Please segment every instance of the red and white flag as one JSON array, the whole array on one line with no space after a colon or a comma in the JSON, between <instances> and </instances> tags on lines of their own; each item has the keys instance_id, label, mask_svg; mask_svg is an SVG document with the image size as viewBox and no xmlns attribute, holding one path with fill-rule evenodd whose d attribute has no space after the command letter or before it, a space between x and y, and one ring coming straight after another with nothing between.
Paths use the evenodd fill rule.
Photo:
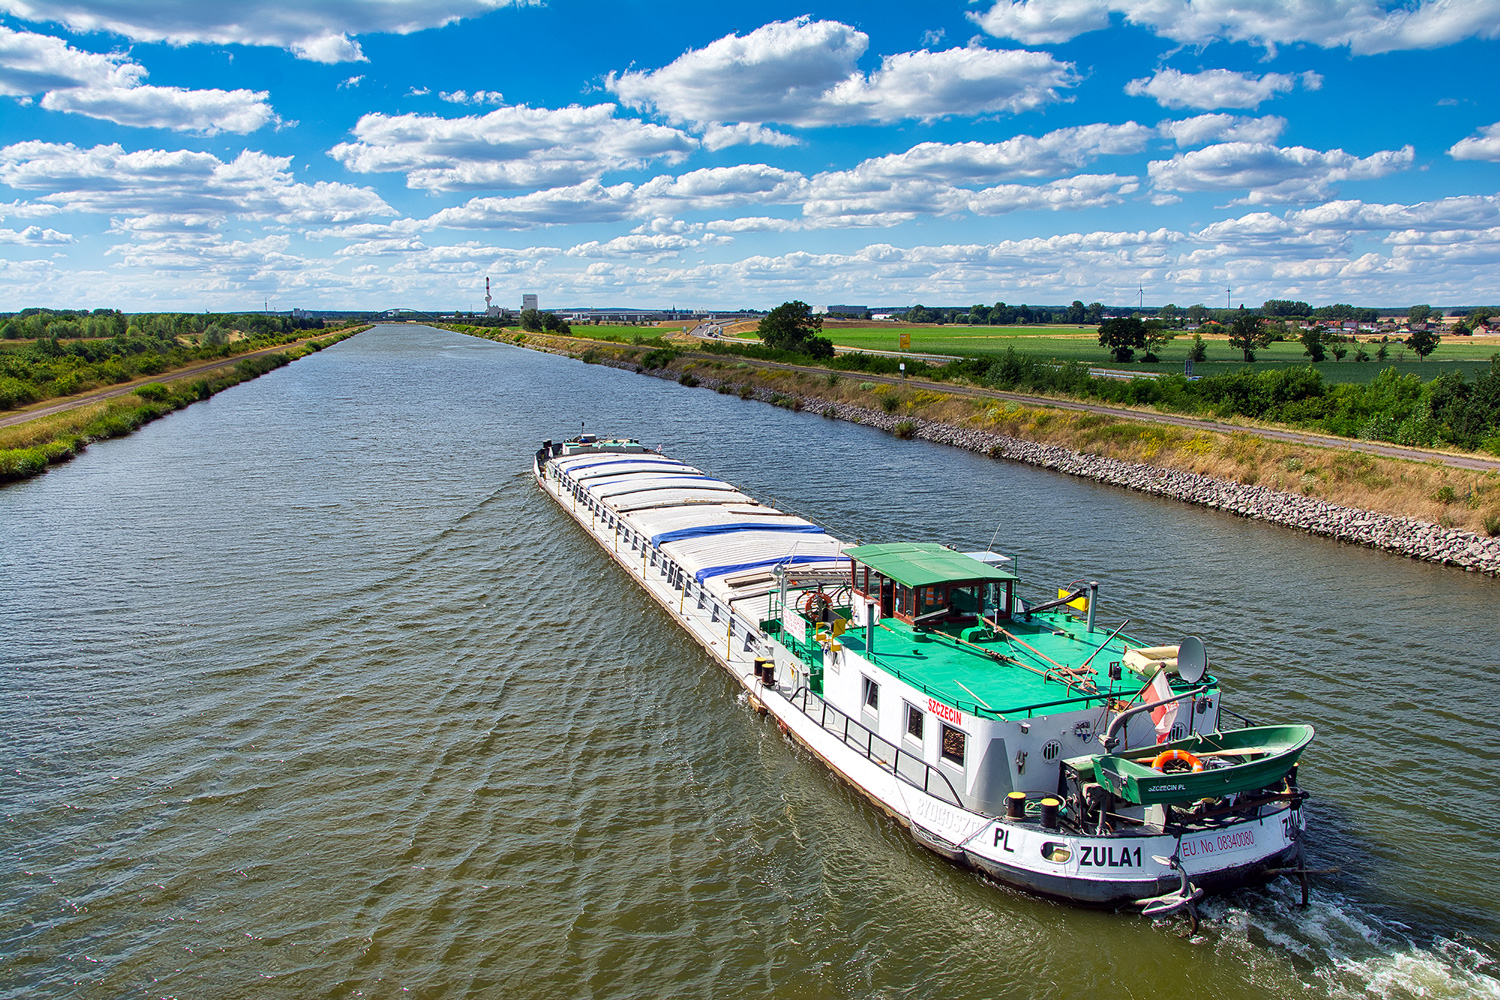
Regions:
<instances>
[{"instance_id":1,"label":"red and white flag","mask_svg":"<svg viewBox=\"0 0 1500 1000\"><path fill-rule=\"evenodd\" d=\"M1156 729L1158 745L1169 740L1180 702L1171 702L1170 704L1160 705L1151 709L1150 713ZM1173 696L1166 669L1160 669L1155 675L1149 686L1151 701L1162 701Z\"/></svg>"}]
</instances>

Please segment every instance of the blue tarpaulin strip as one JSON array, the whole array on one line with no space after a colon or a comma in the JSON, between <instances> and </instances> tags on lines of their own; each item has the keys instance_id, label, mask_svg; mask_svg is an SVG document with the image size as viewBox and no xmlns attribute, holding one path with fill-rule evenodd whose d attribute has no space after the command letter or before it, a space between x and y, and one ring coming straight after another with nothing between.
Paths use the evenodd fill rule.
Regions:
<instances>
[{"instance_id":1,"label":"blue tarpaulin strip","mask_svg":"<svg viewBox=\"0 0 1500 1000\"><path fill-rule=\"evenodd\" d=\"M656 458L637 458L609 459L577 465L569 466L566 470L569 474L584 469L613 464L669 464L685 468L685 464L668 459L658 457Z\"/></svg>"},{"instance_id":2,"label":"blue tarpaulin strip","mask_svg":"<svg viewBox=\"0 0 1500 1000\"><path fill-rule=\"evenodd\" d=\"M656 546L680 540L753 530L792 533L824 533L817 525L806 524L781 525L760 523L735 523L731 524L707 525L671 530L652 536L651 544Z\"/></svg>"},{"instance_id":3,"label":"blue tarpaulin strip","mask_svg":"<svg viewBox=\"0 0 1500 1000\"><path fill-rule=\"evenodd\" d=\"M725 575L745 570L774 566L784 564L793 564L817 562L851 561L849 557L833 555L804 555L802 556L781 557L746 563L704 568L695 573L695 581L701 584L707 577Z\"/></svg>"},{"instance_id":4,"label":"blue tarpaulin strip","mask_svg":"<svg viewBox=\"0 0 1500 1000\"><path fill-rule=\"evenodd\" d=\"M719 482L714 477L703 475L680 476L665 474L659 478L646 480L635 480L627 482L641 484L641 488L646 489L655 488L653 484L669 482L696 481L709 480ZM617 483L606 483L607 486L620 485Z\"/></svg>"}]
</instances>

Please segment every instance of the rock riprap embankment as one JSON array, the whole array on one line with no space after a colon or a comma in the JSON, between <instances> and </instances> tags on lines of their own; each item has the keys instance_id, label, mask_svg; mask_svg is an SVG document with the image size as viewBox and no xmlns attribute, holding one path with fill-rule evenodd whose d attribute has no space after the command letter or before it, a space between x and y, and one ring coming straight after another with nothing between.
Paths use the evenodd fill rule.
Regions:
<instances>
[{"instance_id":1,"label":"rock riprap embankment","mask_svg":"<svg viewBox=\"0 0 1500 1000\"><path fill-rule=\"evenodd\" d=\"M909 436L1084 477L1100 482L1196 504L1422 560L1500 576L1500 538L1488 538L1455 528L1446 528L1414 518L1393 516L1345 506L1309 497L1189 472L1081 453L1067 448L1029 441L986 431L892 414L848 404L758 390L749 397L768 403L775 396L780 405L792 405L800 409L893 432L903 423L915 426ZM736 384L699 376L699 386L713 389ZM663 370L647 373L675 379L676 373Z\"/></svg>"},{"instance_id":2,"label":"rock riprap embankment","mask_svg":"<svg viewBox=\"0 0 1500 1000\"><path fill-rule=\"evenodd\" d=\"M1500 540L1415 519L1348 507L1313 498L1199 474L1081 453L1070 449L944 423L890 414L850 404L757 389L742 397L816 413L893 432L904 422L912 425L911 437L1021 462L1151 494L1197 504L1421 560L1500 577ZM600 359L599 363L677 381L679 373L666 369L644 371L634 362ZM696 385L708 389L740 389L740 383L696 374ZM572 354L567 350L527 345L551 353Z\"/></svg>"}]
</instances>

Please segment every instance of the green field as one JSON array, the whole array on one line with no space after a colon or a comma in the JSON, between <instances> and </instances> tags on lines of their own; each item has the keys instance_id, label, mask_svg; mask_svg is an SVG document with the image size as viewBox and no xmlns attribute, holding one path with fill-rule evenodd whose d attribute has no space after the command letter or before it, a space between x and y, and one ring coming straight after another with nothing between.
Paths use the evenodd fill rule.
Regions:
<instances>
[{"instance_id":1,"label":"green field","mask_svg":"<svg viewBox=\"0 0 1500 1000\"><path fill-rule=\"evenodd\" d=\"M914 328L904 331L887 327L831 328L825 332L838 346L858 350L899 350L900 332L910 332L912 352L972 356L1004 353L1007 349L1061 362L1076 360L1095 366L1151 374L1181 372L1193 338L1181 335L1161 349L1161 364L1118 364L1098 342L1093 328L1031 326L1027 327L948 327ZM1316 366L1327 383L1369 383L1382 368L1395 367L1401 374L1412 373L1426 380L1446 372L1461 371L1470 376L1489 367L1490 357L1500 352L1500 344L1489 338L1476 343L1468 338L1447 337L1426 360L1417 360L1415 353L1394 341L1388 345L1389 356L1383 364L1373 358L1379 344L1362 345L1372 355L1370 362L1353 362L1355 344L1346 345L1350 351L1343 361L1328 360ZM1256 352L1256 364L1246 365L1225 340L1206 340L1208 360L1195 365L1195 375L1210 375L1246 368L1259 371L1279 367L1308 365L1301 343L1277 342Z\"/></svg>"},{"instance_id":2,"label":"green field","mask_svg":"<svg viewBox=\"0 0 1500 1000\"><path fill-rule=\"evenodd\" d=\"M651 339L681 332L683 325L690 329L696 324L686 321L679 324L672 324L664 327L635 325L601 324L597 325L579 324L572 326L573 333L578 336L599 339L616 338L630 343L634 338Z\"/></svg>"}]
</instances>

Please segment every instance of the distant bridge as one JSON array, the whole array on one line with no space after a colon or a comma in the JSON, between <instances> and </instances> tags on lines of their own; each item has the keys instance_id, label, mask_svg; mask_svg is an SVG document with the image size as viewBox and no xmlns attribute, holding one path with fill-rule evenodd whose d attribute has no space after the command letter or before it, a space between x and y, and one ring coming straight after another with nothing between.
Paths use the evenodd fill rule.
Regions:
<instances>
[{"instance_id":1,"label":"distant bridge","mask_svg":"<svg viewBox=\"0 0 1500 1000\"><path fill-rule=\"evenodd\" d=\"M431 320L436 318L436 314L427 310L422 310L405 307L393 307L378 313L379 318L397 320Z\"/></svg>"}]
</instances>

